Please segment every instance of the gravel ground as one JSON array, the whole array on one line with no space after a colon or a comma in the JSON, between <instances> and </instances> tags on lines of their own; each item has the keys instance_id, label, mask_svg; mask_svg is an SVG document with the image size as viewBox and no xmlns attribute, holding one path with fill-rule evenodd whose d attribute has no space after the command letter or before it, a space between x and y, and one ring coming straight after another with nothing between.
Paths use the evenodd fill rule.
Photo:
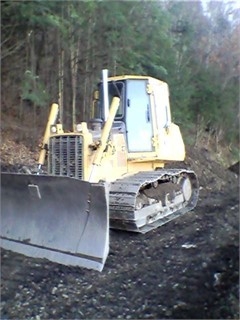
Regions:
<instances>
[{"instance_id":1,"label":"gravel ground","mask_svg":"<svg viewBox=\"0 0 240 320\"><path fill-rule=\"evenodd\" d=\"M110 230L110 252L104 270L100 273L96 271L75 267L67 267L44 260L30 258L1 249L1 319L239 319L239 192L237 176L209 159L205 153L195 150L182 165L191 166L198 175L200 182L200 194L197 208L182 217L144 235Z\"/></svg>"}]
</instances>

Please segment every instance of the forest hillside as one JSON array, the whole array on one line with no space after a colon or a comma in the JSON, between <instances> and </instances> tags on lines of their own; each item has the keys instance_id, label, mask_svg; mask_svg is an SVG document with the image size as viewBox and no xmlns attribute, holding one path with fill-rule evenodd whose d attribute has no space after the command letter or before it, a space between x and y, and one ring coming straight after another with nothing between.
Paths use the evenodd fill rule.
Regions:
<instances>
[{"instance_id":1,"label":"forest hillside","mask_svg":"<svg viewBox=\"0 0 240 320\"><path fill-rule=\"evenodd\" d=\"M239 41L240 25L240 9L236 7L236 1L204 1L204 7L201 1L51 1L37 0L35 1L1 1L1 116L2 138L7 130L12 128L16 143L22 142L28 147L35 149L41 139L51 103L58 102L60 106L60 117L66 128L71 128L73 123L89 119L92 93L100 79L102 69L107 68L110 75L134 74L151 76L166 81L169 85L173 119L181 127L185 142L189 145L203 144L208 147L214 147L214 152L218 152L220 146L228 147L230 163L238 160L239 136L239 103L240 45ZM213 146L207 145L211 139Z\"/></svg>"}]
</instances>

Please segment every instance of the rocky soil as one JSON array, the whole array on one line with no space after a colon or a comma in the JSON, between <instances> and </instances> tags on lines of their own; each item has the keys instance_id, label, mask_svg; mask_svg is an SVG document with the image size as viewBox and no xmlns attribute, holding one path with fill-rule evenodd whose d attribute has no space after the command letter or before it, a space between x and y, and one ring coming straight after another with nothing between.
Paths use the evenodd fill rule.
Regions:
<instances>
[{"instance_id":1,"label":"rocky soil","mask_svg":"<svg viewBox=\"0 0 240 320\"><path fill-rule=\"evenodd\" d=\"M214 161L206 149L192 149L188 150L188 156L185 162L177 165L191 168L198 174L200 185L199 201L196 208L182 217L144 235L110 230L110 253L102 273L81 268L63 266L44 260L30 258L1 249L1 319L167 319L239 319L239 177ZM2 170L8 170L11 163L13 170L20 170L30 157L22 155L26 152L26 148L20 157L20 152L13 152L16 156L7 161L13 153L7 148L8 157L2 146ZM32 161L27 165L33 165Z\"/></svg>"}]
</instances>

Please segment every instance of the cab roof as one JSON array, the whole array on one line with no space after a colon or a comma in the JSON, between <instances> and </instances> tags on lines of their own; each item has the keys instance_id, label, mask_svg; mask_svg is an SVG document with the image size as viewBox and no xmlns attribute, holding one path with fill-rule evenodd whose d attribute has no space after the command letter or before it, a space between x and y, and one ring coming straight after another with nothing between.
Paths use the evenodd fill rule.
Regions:
<instances>
[{"instance_id":1,"label":"cab roof","mask_svg":"<svg viewBox=\"0 0 240 320\"><path fill-rule=\"evenodd\" d=\"M132 79L137 79L142 80L140 79L146 80L150 80L150 82L156 82L156 81L161 83L165 83L164 81L154 78L150 76L134 75L122 75L120 76L108 77L108 81L118 81Z\"/></svg>"}]
</instances>

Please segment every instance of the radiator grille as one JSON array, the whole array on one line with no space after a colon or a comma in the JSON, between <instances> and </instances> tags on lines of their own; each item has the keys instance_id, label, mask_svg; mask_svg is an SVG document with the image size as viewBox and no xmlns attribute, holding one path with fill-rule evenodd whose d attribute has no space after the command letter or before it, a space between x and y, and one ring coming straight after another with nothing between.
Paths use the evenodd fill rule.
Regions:
<instances>
[{"instance_id":1,"label":"radiator grille","mask_svg":"<svg viewBox=\"0 0 240 320\"><path fill-rule=\"evenodd\" d=\"M54 137L51 137L49 141L48 170L49 174L65 176L74 177L79 179L83 179L83 157L82 152L83 144L83 140L82 136L58 136Z\"/></svg>"}]
</instances>

